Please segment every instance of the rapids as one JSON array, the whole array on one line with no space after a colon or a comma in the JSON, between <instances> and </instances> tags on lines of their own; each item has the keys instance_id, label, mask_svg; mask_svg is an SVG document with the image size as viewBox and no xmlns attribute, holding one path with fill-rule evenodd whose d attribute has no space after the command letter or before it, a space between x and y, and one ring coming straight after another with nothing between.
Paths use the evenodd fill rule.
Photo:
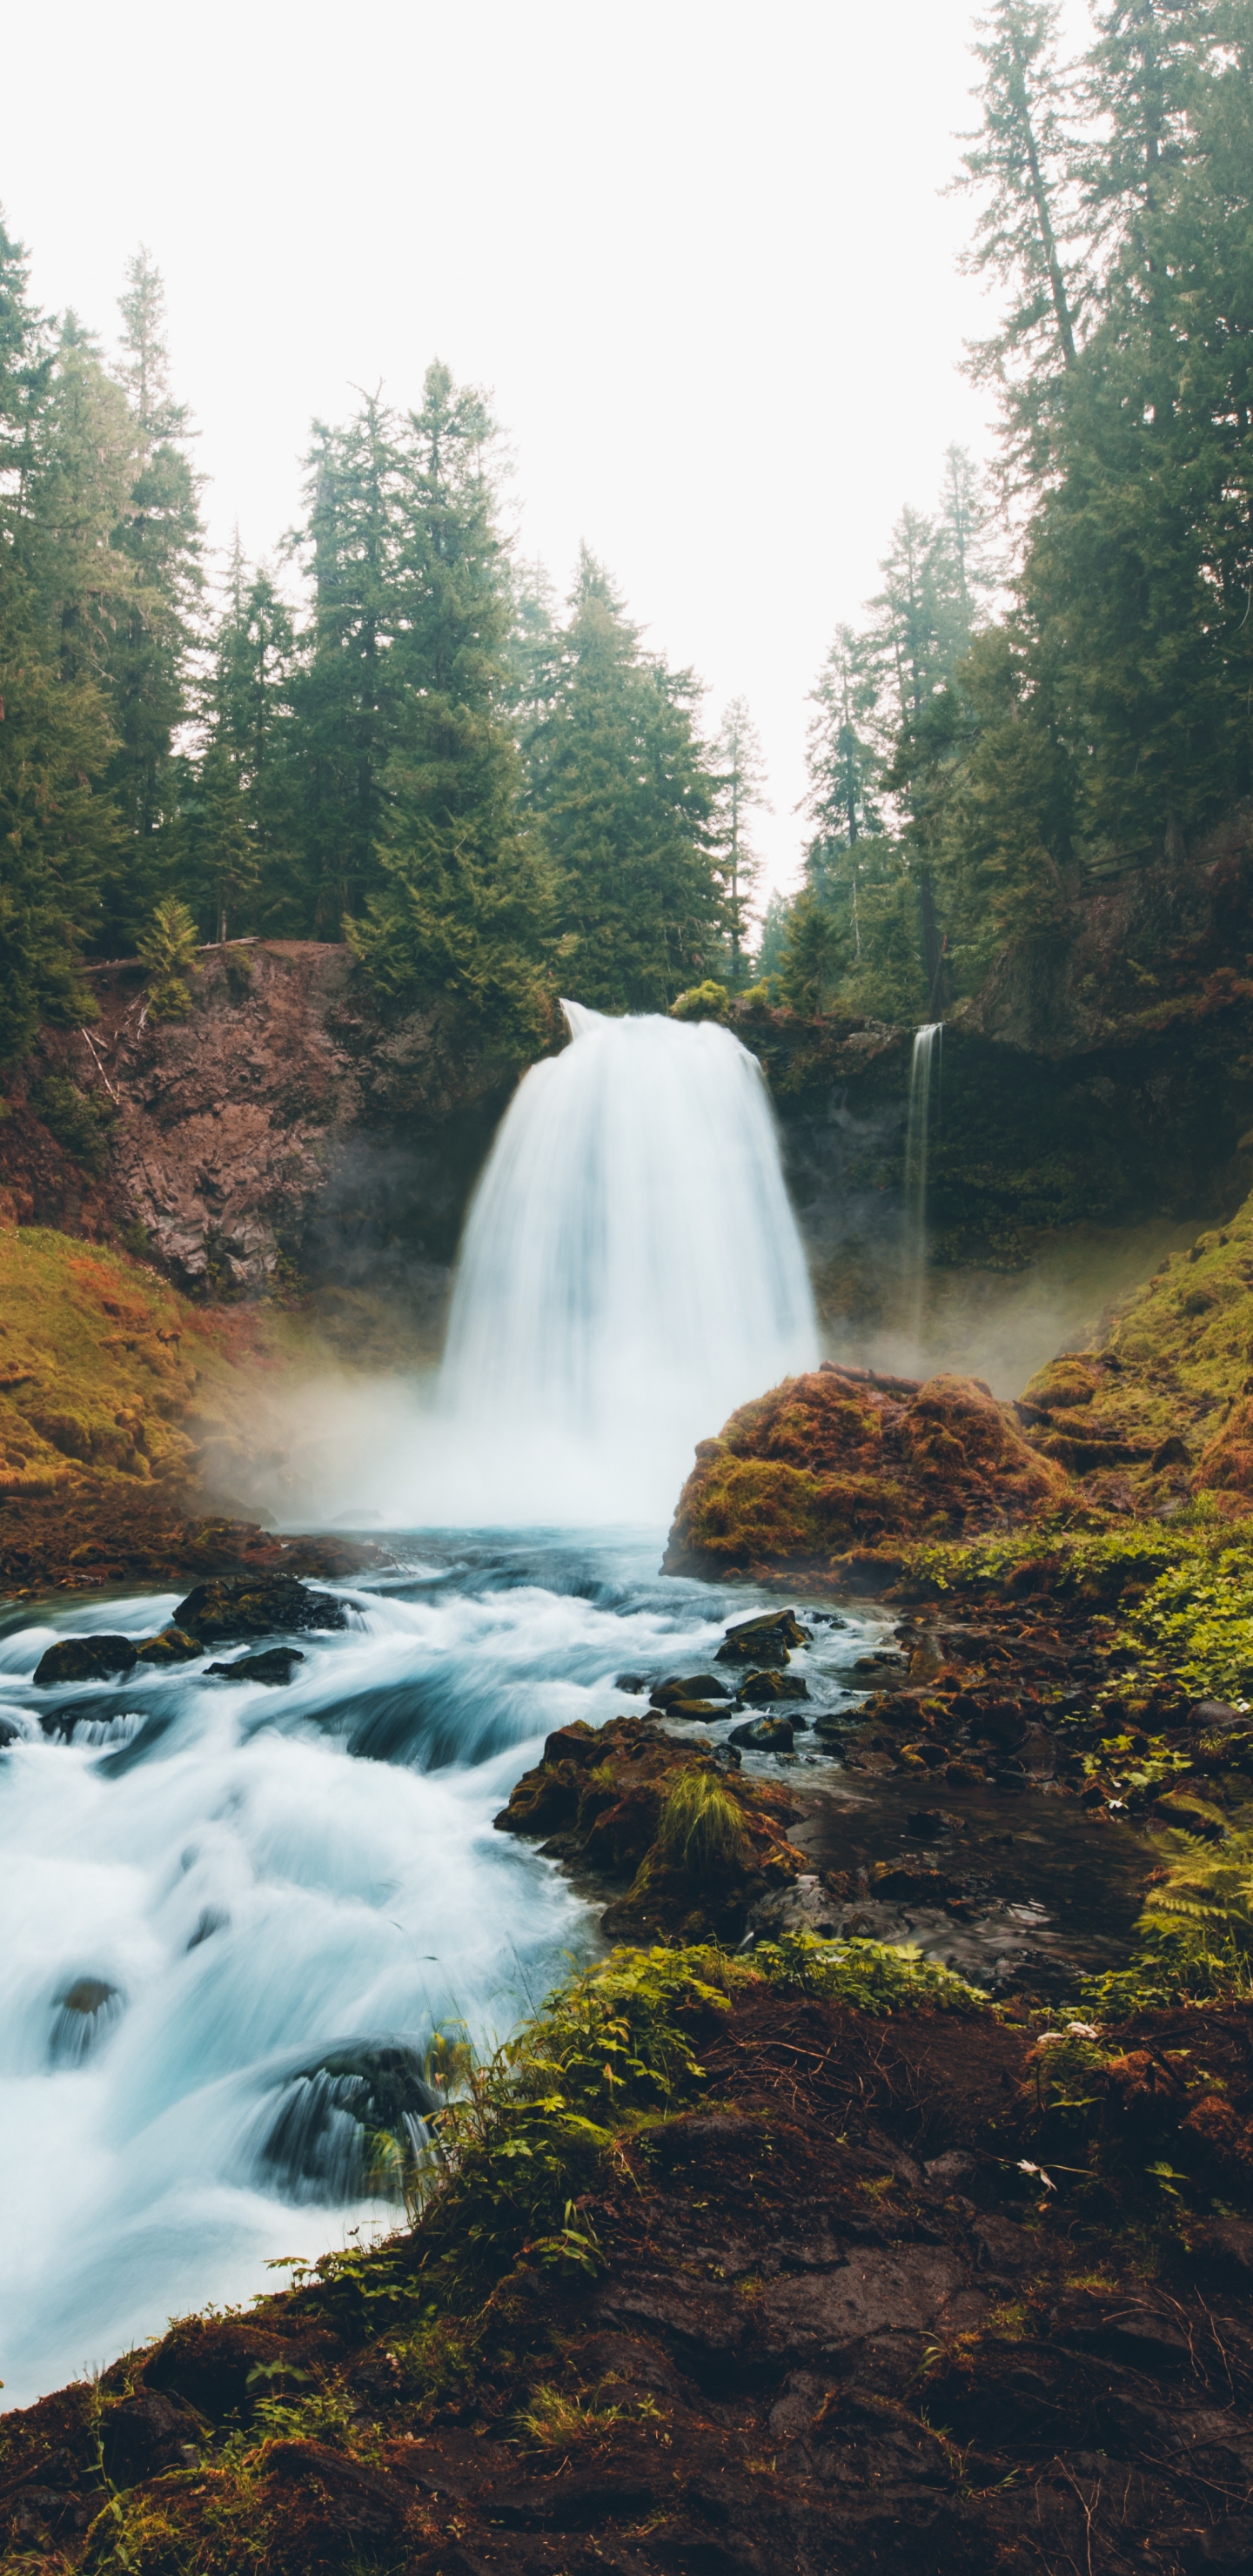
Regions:
<instances>
[{"instance_id":1,"label":"rapids","mask_svg":"<svg viewBox=\"0 0 1253 2576\"><path fill-rule=\"evenodd\" d=\"M300 1639L307 1658L286 1690L206 1680L202 1662L172 1674L140 1667L124 1682L34 1690L32 1671L52 1637L106 1630L147 1636L174 1610L174 1594L9 1615L0 1637L0 1733L13 1732L0 1766L0 2193L7 2216L0 2360L5 2406L23 2403L210 2301L241 2300L270 2285L268 2260L315 2256L355 2226L394 2225L395 2208L368 2199L358 2133L322 2069L400 2048L419 2065L434 2030L465 2026L479 2043L504 2035L576 1957L596 1947L595 1917L539 1853L491 1830L493 1816L553 1725L639 1706L613 1686L619 1669L662 1671L706 1661L727 1619L752 1609L746 1593L656 1577L659 1538L519 1534L512 1539L422 1534L407 1572L339 1591L352 1610L347 1631ZM866 1641L856 1628L831 1647L847 1663Z\"/></svg>"}]
</instances>

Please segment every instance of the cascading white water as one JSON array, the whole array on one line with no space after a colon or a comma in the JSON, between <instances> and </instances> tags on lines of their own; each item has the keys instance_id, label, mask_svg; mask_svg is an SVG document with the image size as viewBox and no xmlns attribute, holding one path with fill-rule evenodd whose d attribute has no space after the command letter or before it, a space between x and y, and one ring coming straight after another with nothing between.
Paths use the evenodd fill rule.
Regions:
<instances>
[{"instance_id":1,"label":"cascading white water","mask_svg":"<svg viewBox=\"0 0 1253 2576\"><path fill-rule=\"evenodd\" d=\"M925 1319L927 1248L927 1182L933 1077L942 1040L943 1023L923 1024L914 1034L906 1133L904 1185L906 1221L905 1263L911 1325L915 1341L920 1341Z\"/></svg>"},{"instance_id":2,"label":"cascading white water","mask_svg":"<svg viewBox=\"0 0 1253 2576\"><path fill-rule=\"evenodd\" d=\"M696 1439L717 1431L731 1410L788 1374L817 1364L818 1334L805 1258L786 1192L769 1098L758 1063L725 1027L650 1017L611 1018L566 1002L572 1045L526 1073L500 1130L471 1210L458 1271L441 1385L441 1411L460 1439L461 1473L477 1458L487 1467L497 1516L600 1517L662 1517L672 1505Z\"/></svg>"}]
</instances>

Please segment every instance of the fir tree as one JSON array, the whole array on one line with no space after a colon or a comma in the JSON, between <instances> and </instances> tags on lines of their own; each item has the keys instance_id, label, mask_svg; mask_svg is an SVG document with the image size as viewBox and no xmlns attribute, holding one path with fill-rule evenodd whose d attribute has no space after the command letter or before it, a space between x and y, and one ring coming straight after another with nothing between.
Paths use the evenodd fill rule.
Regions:
<instances>
[{"instance_id":1,"label":"fir tree","mask_svg":"<svg viewBox=\"0 0 1253 2576\"><path fill-rule=\"evenodd\" d=\"M358 917L379 874L376 853L383 822L383 773L397 742L399 689L391 651L400 618L398 468L392 417L374 395L344 429L315 422L313 447L307 461L309 513L302 537L312 583L312 623L304 669L295 684L296 746L304 788L303 830L311 920L316 936L337 936L344 917Z\"/></svg>"},{"instance_id":2,"label":"fir tree","mask_svg":"<svg viewBox=\"0 0 1253 2576\"><path fill-rule=\"evenodd\" d=\"M713 846L717 855L717 873L725 897L729 927L730 979L733 991L744 982L744 950L750 905L761 874L761 860L753 845L751 823L754 812L771 810L765 792L765 764L758 733L744 697L730 700L711 751L717 780L713 822Z\"/></svg>"},{"instance_id":3,"label":"fir tree","mask_svg":"<svg viewBox=\"0 0 1253 2576\"><path fill-rule=\"evenodd\" d=\"M611 1010L659 1011L705 975L729 926L711 839L716 786L695 729L696 683L643 651L604 570L584 548L558 653L551 707L534 738L532 794L556 871L557 964L566 990L590 1005Z\"/></svg>"},{"instance_id":4,"label":"fir tree","mask_svg":"<svg viewBox=\"0 0 1253 2576\"><path fill-rule=\"evenodd\" d=\"M188 711L187 664L201 584L198 488L186 451L189 433L187 409L170 398L163 280L145 248L128 264L126 291L119 302L123 325L121 379L130 401L133 443L130 485L112 541L133 576L131 594L111 658L110 701L119 744L110 775L131 844L125 875L112 887L110 937L147 911L164 871L163 837L172 825L175 797L174 736Z\"/></svg>"},{"instance_id":5,"label":"fir tree","mask_svg":"<svg viewBox=\"0 0 1253 2576\"><path fill-rule=\"evenodd\" d=\"M511 602L508 562L497 525L497 499L489 458L494 429L481 395L455 386L447 368L435 363L427 372L422 409L410 415L396 442L394 631L388 660L396 738L385 769L375 857L382 881L368 894L364 919L347 922L347 936L378 986L389 993L426 992L451 999L462 1014L520 1053L536 1043L543 1025L538 972L549 898L547 875L533 829L522 815L522 766L511 723L513 680L508 654Z\"/></svg>"}]
</instances>

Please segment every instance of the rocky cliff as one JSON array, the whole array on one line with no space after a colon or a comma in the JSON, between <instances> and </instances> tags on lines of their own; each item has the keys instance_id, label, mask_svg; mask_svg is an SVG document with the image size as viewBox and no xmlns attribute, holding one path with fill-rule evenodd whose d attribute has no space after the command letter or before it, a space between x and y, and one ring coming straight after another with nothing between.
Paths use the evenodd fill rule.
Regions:
<instances>
[{"instance_id":1,"label":"rocky cliff","mask_svg":"<svg viewBox=\"0 0 1253 2576\"><path fill-rule=\"evenodd\" d=\"M42 1031L36 1054L9 1083L9 1115L0 1126L0 1182L19 1221L121 1242L153 1259L180 1288L211 1299L253 1296L295 1274L304 1282L368 1278L437 1314L468 1192L517 1069L461 1035L439 1005L386 1017L371 1006L349 950L330 944L265 941L205 951L186 1023L153 1022L142 967L130 960L90 970L99 1017L85 1028Z\"/></svg>"}]
</instances>

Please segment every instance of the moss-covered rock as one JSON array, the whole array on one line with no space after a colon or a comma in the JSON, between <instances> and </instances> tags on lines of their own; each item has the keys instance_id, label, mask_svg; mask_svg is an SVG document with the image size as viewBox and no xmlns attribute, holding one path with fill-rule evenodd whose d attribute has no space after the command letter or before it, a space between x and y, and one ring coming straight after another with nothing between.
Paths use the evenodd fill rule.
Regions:
<instances>
[{"instance_id":1,"label":"moss-covered rock","mask_svg":"<svg viewBox=\"0 0 1253 2576\"><path fill-rule=\"evenodd\" d=\"M752 1571L763 1565L827 1571L851 1550L882 1550L926 1536L955 1536L1007 1525L1062 1501L1069 1482L1060 1464L1033 1451L1011 1409L998 1403L980 1381L945 1375L920 1383L827 1363L738 1410L717 1439L700 1444L694 1470L681 1495L665 1561L667 1571L702 1574Z\"/></svg>"}]
</instances>

